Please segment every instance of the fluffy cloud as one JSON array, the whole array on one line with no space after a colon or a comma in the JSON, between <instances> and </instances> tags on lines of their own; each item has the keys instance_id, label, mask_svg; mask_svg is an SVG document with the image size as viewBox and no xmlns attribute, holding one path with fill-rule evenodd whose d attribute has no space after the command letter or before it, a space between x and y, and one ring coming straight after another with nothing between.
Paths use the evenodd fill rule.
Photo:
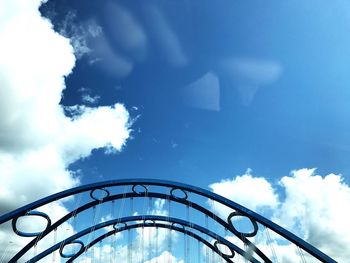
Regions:
<instances>
[{"instance_id":1,"label":"fluffy cloud","mask_svg":"<svg viewBox=\"0 0 350 263\"><path fill-rule=\"evenodd\" d=\"M184 261L183 260L179 260L169 252L168 251L164 251L161 255L157 257L145 262L146 263L166 262L173 263L184 263Z\"/></svg>"},{"instance_id":2,"label":"fluffy cloud","mask_svg":"<svg viewBox=\"0 0 350 263\"><path fill-rule=\"evenodd\" d=\"M0 56L0 196L0 214L42 197L64 189L70 188L78 184L79 180L75 174L67 169L70 164L81 158L89 156L93 149L104 148L109 152L121 150L129 136L130 118L124 106L120 104L92 108L84 106L76 106L70 112L70 116L66 116L64 107L60 103L65 84L64 78L71 73L75 63L74 51L69 40L54 31L50 21L42 17L38 9L43 1L37 0L30 0L26 1L15 0L11 1L0 1L0 37L1 41ZM56 215L57 211L66 212L62 204L58 204L48 210L51 215Z\"/></svg>"},{"instance_id":3,"label":"fluffy cloud","mask_svg":"<svg viewBox=\"0 0 350 263\"><path fill-rule=\"evenodd\" d=\"M350 213L347 208L350 207L350 186L344 183L341 175L330 174L324 177L316 174L314 169L302 169L291 172L291 176L282 177L280 184L285 190L286 197L281 206L276 212L274 219L277 222L300 235L307 241L314 245L321 250L337 259L341 262L344 262L350 258L350 230L348 226L348 220Z\"/></svg>"},{"instance_id":4,"label":"fluffy cloud","mask_svg":"<svg viewBox=\"0 0 350 263\"><path fill-rule=\"evenodd\" d=\"M347 225L350 214L346 208L350 206L350 189L349 185L345 184L341 175L330 174L324 177L317 175L315 169L299 169L291 172L290 176L284 177L278 182L283 191L279 197L274 194L275 191L271 184L262 178L254 178L250 174L236 177L232 180L225 180L211 185L211 188L217 193L227 197L254 210L259 210L263 212L262 207L268 207L275 208L272 216L272 220L288 229L327 254L340 262L346 262L350 256L350 231ZM294 259L300 258L295 246L280 243L280 239L276 236L272 234L272 240L277 256L281 262L295 262ZM259 237L255 239L260 248L268 254L272 254L268 243ZM227 213L226 208L214 207L222 214Z\"/></svg>"},{"instance_id":5,"label":"fluffy cloud","mask_svg":"<svg viewBox=\"0 0 350 263\"><path fill-rule=\"evenodd\" d=\"M213 192L223 196L251 209L256 211L262 208L275 208L278 204L278 198L274 190L270 184L267 180L261 177L253 177L249 168L244 175L236 177L232 179L226 179L216 183L209 185ZM232 210L222 205L213 203L212 206L223 218L227 218L227 217Z\"/></svg>"}]
</instances>

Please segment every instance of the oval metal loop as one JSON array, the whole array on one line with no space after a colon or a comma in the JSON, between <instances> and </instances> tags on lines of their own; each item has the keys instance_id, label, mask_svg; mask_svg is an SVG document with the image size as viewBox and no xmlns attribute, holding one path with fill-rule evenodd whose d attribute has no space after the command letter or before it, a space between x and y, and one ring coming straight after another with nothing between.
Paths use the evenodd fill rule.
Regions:
<instances>
[{"instance_id":1,"label":"oval metal loop","mask_svg":"<svg viewBox=\"0 0 350 263\"><path fill-rule=\"evenodd\" d=\"M147 195L148 191L148 189L145 185L141 184L135 184L134 186L133 184L132 190L134 193L140 196L145 195ZM137 192L136 186L137 188L138 186L144 189L144 191Z\"/></svg>"},{"instance_id":2,"label":"oval metal loop","mask_svg":"<svg viewBox=\"0 0 350 263\"><path fill-rule=\"evenodd\" d=\"M127 223L121 222L117 222L119 223L115 223L113 226L113 229L117 231L118 231L122 228L127 226Z\"/></svg>"},{"instance_id":3,"label":"oval metal loop","mask_svg":"<svg viewBox=\"0 0 350 263\"><path fill-rule=\"evenodd\" d=\"M110 196L110 192L107 189L103 188L95 188L97 189L92 189L94 190L90 191L90 197L93 199L97 201L101 201L106 198ZM97 192L98 190L103 192L105 194L100 198L99 198L94 195L96 190Z\"/></svg>"},{"instance_id":4,"label":"oval metal loop","mask_svg":"<svg viewBox=\"0 0 350 263\"><path fill-rule=\"evenodd\" d=\"M215 250L216 249L219 253L219 254L226 258L233 258L235 254L235 253L230 247L225 244L222 243L217 240L214 243ZM218 245L222 245L227 247L229 249L230 253L231 254L227 254L222 251L220 250L222 249L219 249Z\"/></svg>"},{"instance_id":5,"label":"oval metal loop","mask_svg":"<svg viewBox=\"0 0 350 263\"><path fill-rule=\"evenodd\" d=\"M174 221L171 225L171 228L175 227L182 228L184 230L185 230L185 226L179 223L174 223Z\"/></svg>"},{"instance_id":6,"label":"oval metal loop","mask_svg":"<svg viewBox=\"0 0 350 263\"><path fill-rule=\"evenodd\" d=\"M155 220L147 219L143 221L143 224L145 225L152 226L150 225L155 225L156 224Z\"/></svg>"},{"instance_id":7,"label":"oval metal loop","mask_svg":"<svg viewBox=\"0 0 350 263\"><path fill-rule=\"evenodd\" d=\"M13 219L12 222L12 228L15 233L20 236L25 237L35 237L40 235L51 226L51 221L49 216L45 213L38 211L31 211L26 214ZM19 230L17 228L17 223L18 219L22 217L26 217L27 216L36 216L44 218L47 220L47 224L44 230L40 232L27 233Z\"/></svg>"},{"instance_id":8,"label":"oval metal loop","mask_svg":"<svg viewBox=\"0 0 350 263\"><path fill-rule=\"evenodd\" d=\"M188 196L187 192L180 188L172 188L170 192L170 195L174 198L180 200L187 200ZM174 192L174 191L178 191L177 190L183 193L183 194L182 198L180 195L180 197L175 195Z\"/></svg>"},{"instance_id":9,"label":"oval metal loop","mask_svg":"<svg viewBox=\"0 0 350 263\"><path fill-rule=\"evenodd\" d=\"M258 230L258 226L255 220L251 219L250 217L240 212L236 211L234 211L229 215L227 221L228 219L228 224L229 224L232 230L236 235L240 235L246 237L253 237L257 234ZM232 222L232 218L236 216L240 216L248 218L251 223L253 226L253 231L251 232L246 233L238 231L234 226Z\"/></svg>"},{"instance_id":10,"label":"oval metal loop","mask_svg":"<svg viewBox=\"0 0 350 263\"><path fill-rule=\"evenodd\" d=\"M70 242L65 244L64 245L60 247L59 252L61 257L66 258L70 258L76 255L84 250L84 243L82 241L78 240L74 240ZM79 250L73 253L67 254L63 253L63 251L65 247L66 246L71 244L79 244L80 246Z\"/></svg>"}]
</instances>

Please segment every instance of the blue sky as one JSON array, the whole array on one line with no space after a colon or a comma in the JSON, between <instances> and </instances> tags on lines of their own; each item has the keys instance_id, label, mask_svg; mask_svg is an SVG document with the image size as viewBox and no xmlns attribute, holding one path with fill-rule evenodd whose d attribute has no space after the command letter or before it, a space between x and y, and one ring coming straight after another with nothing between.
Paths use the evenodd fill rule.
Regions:
<instances>
[{"instance_id":1,"label":"blue sky","mask_svg":"<svg viewBox=\"0 0 350 263\"><path fill-rule=\"evenodd\" d=\"M53 193L79 185L104 180L143 177L165 179L194 184L225 196L269 217L340 260L350 258L350 233L346 220L349 215L345 207L350 206L350 109L350 4L344 0L325 1L321 0L272 1L192 0L102 0L96 1L74 0L50 0L43 4L41 0L28 0L25 4L18 0L0 0L0 119L0 214ZM70 203L51 207L53 216L64 214ZM226 214L219 209L218 215Z\"/></svg>"},{"instance_id":2,"label":"blue sky","mask_svg":"<svg viewBox=\"0 0 350 263\"><path fill-rule=\"evenodd\" d=\"M191 182L193 177L200 173L202 179L199 183L204 186L216 179L230 177L251 168L259 175L273 179L286 175L293 169L317 167L320 173L341 173L345 175L349 172L349 117L348 103L350 95L349 53L348 48L350 42L348 17L344 7L348 7L345 2L339 1L335 4L310 2L301 4L297 2L242 3L201 1L168 1L147 3L123 1L105 1L87 4L82 1L50 1L45 10L57 12L57 28L68 11L74 12L76 26L94 21L101 27L114 52L133 60L133 53L144 52L143 58L135 59L132 70L122 77L108 70L108 59L94 50L94 40L88 40L87 46L93 50L82 57L66 80L67 85L61 104L66 105L81 104L81 87L89 89L94 96L101 96L97 105L110 105L119 101L126 106L133 118L138 117L133 126L132 138L120 154L105 156L102 151L98 151L86 160L74 164L74 168L82 169L84 175L83 180L94 181L99 174L105 179L140 176L163 178ZM119 12L127 12L132 19L124 23L135 23L143 33L146 44L136 43L134 50L125 48L113 31L119 32L118 19L114 17ZM151 7L159 12L173 37L161 32L161 26L151 24L158 16L151 16ZM202 93L207 81L213 90L209 97L217 102L206 101ZM214 86L207 77L191 90L191 85L209 73L214 79ZM95 56L102 59L91 66L87 63ZM166 53L170 50L179 56L173 58ZM136 32L125 33L131 40ZM117 6L116 11L107 6Z\"/></svg>"}]
</instances>

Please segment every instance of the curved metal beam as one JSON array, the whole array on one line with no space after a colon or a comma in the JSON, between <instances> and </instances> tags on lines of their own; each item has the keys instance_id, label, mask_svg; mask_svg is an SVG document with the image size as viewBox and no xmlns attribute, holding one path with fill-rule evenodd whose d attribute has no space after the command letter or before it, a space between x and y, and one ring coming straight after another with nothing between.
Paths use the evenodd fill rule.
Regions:
<instances>
[{"instance_id":1,"label":"curved metal beam","mask_svg":"<svg viewBox=\"0 0 350 263\"><path fill-rule=\"evenodd\" d=\"M160 224L158 223L150 225L142 223L140 224L128 225L117 230L113 230L102 235L91 242L84 247L84 251L79 252L68 260L67 261L66 263L70 263L72 262L80 256L86 251L93 246L104 239L116 233L125 231L130 229L134 229L138 228L147 227L161 228L175 230L175 231L183 233L199 241L208 247L216 253L221 257L228 263L232 263L232 261L226 257L222 256L215 246L214 246L209 242L200 236L190 231L180 227L168 225L166 224ZM254 263L258 263L260 261L254 261Z\"/></svg>"},{"instance_id":2,"label":"curved metal beam","mask_svg":"<svg viewBox=\"0 0 350 263\"><path fill-rule=\"evenodd\" d=\"M85 229L58 243L44 251L39 254L27 262L29 263L36 262L41 259L63 246L77 240L81 237L86 235L93 231L99 230L99 229L120 223L126 223L132 221L158 221L181 225L185 227L191 228L196 230L218 241L222 244L227 246L230 250L236 252L245 258L246 252L234 244L219 236L213 232L203 227L193 223L184 220L171 217L161 216L147 215L145 216L133 216L120 218L107 221ZM255 259L252 259L251 262L258 263L260 262ZM147 222L144 226L149 225Z\"/></svg>"},{"instance_id":3,"label":"curved metal beam","mask_svg":"<svg viewBox=\"0 0 350 263\"><path fill-rule=\"evenodd\" d=\"M298 246L316 258L323 262L329 262L333 263L337 262L305 241L285 229L262 216L232 201L202 188L186 184L169 181L152 179L126 179L124 180L115 180L90 184L73 188L44 198L4 215L0 217L0 224L1 224L13 218L26 214L27 212L46 204L63 198L75 194L95 189L101 189L107 187L129 185L150 185L166 187L174 189L179 189L194 193L205 197L229 207L254 220L265 226Z\"/></svg>"},{"instance_id":4,"label":"curved metal beam","mask_svg":"<svg viewBox=\"0 0 350 263\"><path fill-rule=\"evenodd\" d=\"M136 198L138 197L143 198L146 196L138 194L134 192L126 193L114 195L109 196L101 200L96 200L85 204L71 212L67 214L63 217L50 226L44 231L33 239L14 256L9 263L16 262L27 252L33 247L42 239L54 230L58 228L61 224L65 222L74 216L94 206L99 205L103 203L126 198ZM269 263L271 260L257 247L243 235L237 234L232 228L229 224L213 213L202 206L192 202L185 199L180 199L170 195L151 192L147 192L147 197L152 198L158 198L166 200L169 200L183 204L199 211L208 216L230 231L233 234L243 242L253 249L258 256L265 262ZM18 217L13 220L14 223Z\"/></svg>"}]
</instances>

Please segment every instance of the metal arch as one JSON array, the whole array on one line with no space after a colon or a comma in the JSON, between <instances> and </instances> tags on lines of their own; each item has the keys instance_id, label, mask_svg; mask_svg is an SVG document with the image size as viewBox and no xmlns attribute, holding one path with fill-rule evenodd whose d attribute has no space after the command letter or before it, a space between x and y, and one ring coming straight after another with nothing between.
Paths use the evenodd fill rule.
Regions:
<instances>
[{"instance_id":1,"label":"metal arch","mask_svg":"<svg viewBox=\"0 0 350 263\"><path fill-rule=\"evenodd\" d=\"M214 246L209 242L200 236L190 231L183 228L166 224L155 223L154 225L149 225L141 223L140 224L128 225L117 230L113 230L104 234L92 241L88 244L85 247L84 251L88 249L104 239L116 233L136 228L147 227L162 228L174 230L185 234L199 241L208 247L224 259L227 263L232 263L232 261L226 257L223 257L215 246ZM83 252L81 251L69 259L66 263L70 263L72 262L80 256ZM254 259L252 262L254 263L258 263L260 262Z\"/></svg>"},{"instance_id":2,"label":"metal arch","mask_svg":"<svg viewBox=\"0 0 350 263\"><path fill-rule=\"evenodd\" d=\"M125 179L123 180L114 180L90 184L77 187L54 194L22 207L6 214L0 217L0 224L12 219L26 214L27 212L46 204L63 198L71 195L95 189L102 189L106 187L129 185L150 185L181 189L190 192L200 195L222 204L235 210L267 227L286 239L295 244L322 262L326 262L335 263L336 261L314 247L310 244L283 228L260 215L232 201L209 191L196 186L164 180L150 179Z\"/></svg>"},{"instance_id":3,"label":"metal arch","mask_svg":"<svg viewBox=\"0 0 350 263\"><path fill-rule=\"evenodd\" d=\"M102 201L94 197L91 191L90 196L94 201L85 204L81 206L75 210L67 214L60 219L52 225L48 227L39 235L33 239L24 247L11 259L10 263L15 262L23 256L27 252L36 244L47 235L62 224L74 216L96 205L99 205L103 203L125 198L129 198L146 197L135 191L127 193L112 195L108 194ZM173 195L171 190L170 195L152 192L147 192L147 197L156 198L160 198L165 200L169 200L183 204L188 205L192 208L197 210L208 216L214 220L227 229L238 238L240 239L254 250L257 255L265 262L271 262L271 260L257 247L243 235L239 234L237 231L221 218L216 216L215 214L203 207L186 199L177 197ZM17 219L15 217L14 221ZM102 190L106 191L105 189Z\"/></svg>"},{"instance_id":4,"label":"metal arch","mask_svg":"<svg viewBox=\"0 0 350 263\"><path fill-rule=\"evenodd\" d=\"M160 221L164 222L173 223L168 225L170 229L176 228L183 229L173 225L176 224L188 227L196 230L211 237L216 240L225 245L232 251L236 252L244 257L245 257L246 252L234 244L228 241L224 238L205 228L199 225L184 220L171 217L150 215L142 215L140 216L133 216L120 218L107 221L85 229L56 244L42 252L27 262L30 263L36 262L41 259L50 254L61 247L65 244L69 244L72 242L77 240L81 237L88 234L92 231L96 231L102 228L119 223L124 223L132 221L142 221L144 222L148 220L155 221ZM254 263L259 263L261 262L253 258L249 260ZM149 224L142 223L141 225L146 226L153 227L153 225ZM119 229L123 229L127 227L125 226ZM214 248L215 252L217 250Z\"/></svg>"}]
</instances>

